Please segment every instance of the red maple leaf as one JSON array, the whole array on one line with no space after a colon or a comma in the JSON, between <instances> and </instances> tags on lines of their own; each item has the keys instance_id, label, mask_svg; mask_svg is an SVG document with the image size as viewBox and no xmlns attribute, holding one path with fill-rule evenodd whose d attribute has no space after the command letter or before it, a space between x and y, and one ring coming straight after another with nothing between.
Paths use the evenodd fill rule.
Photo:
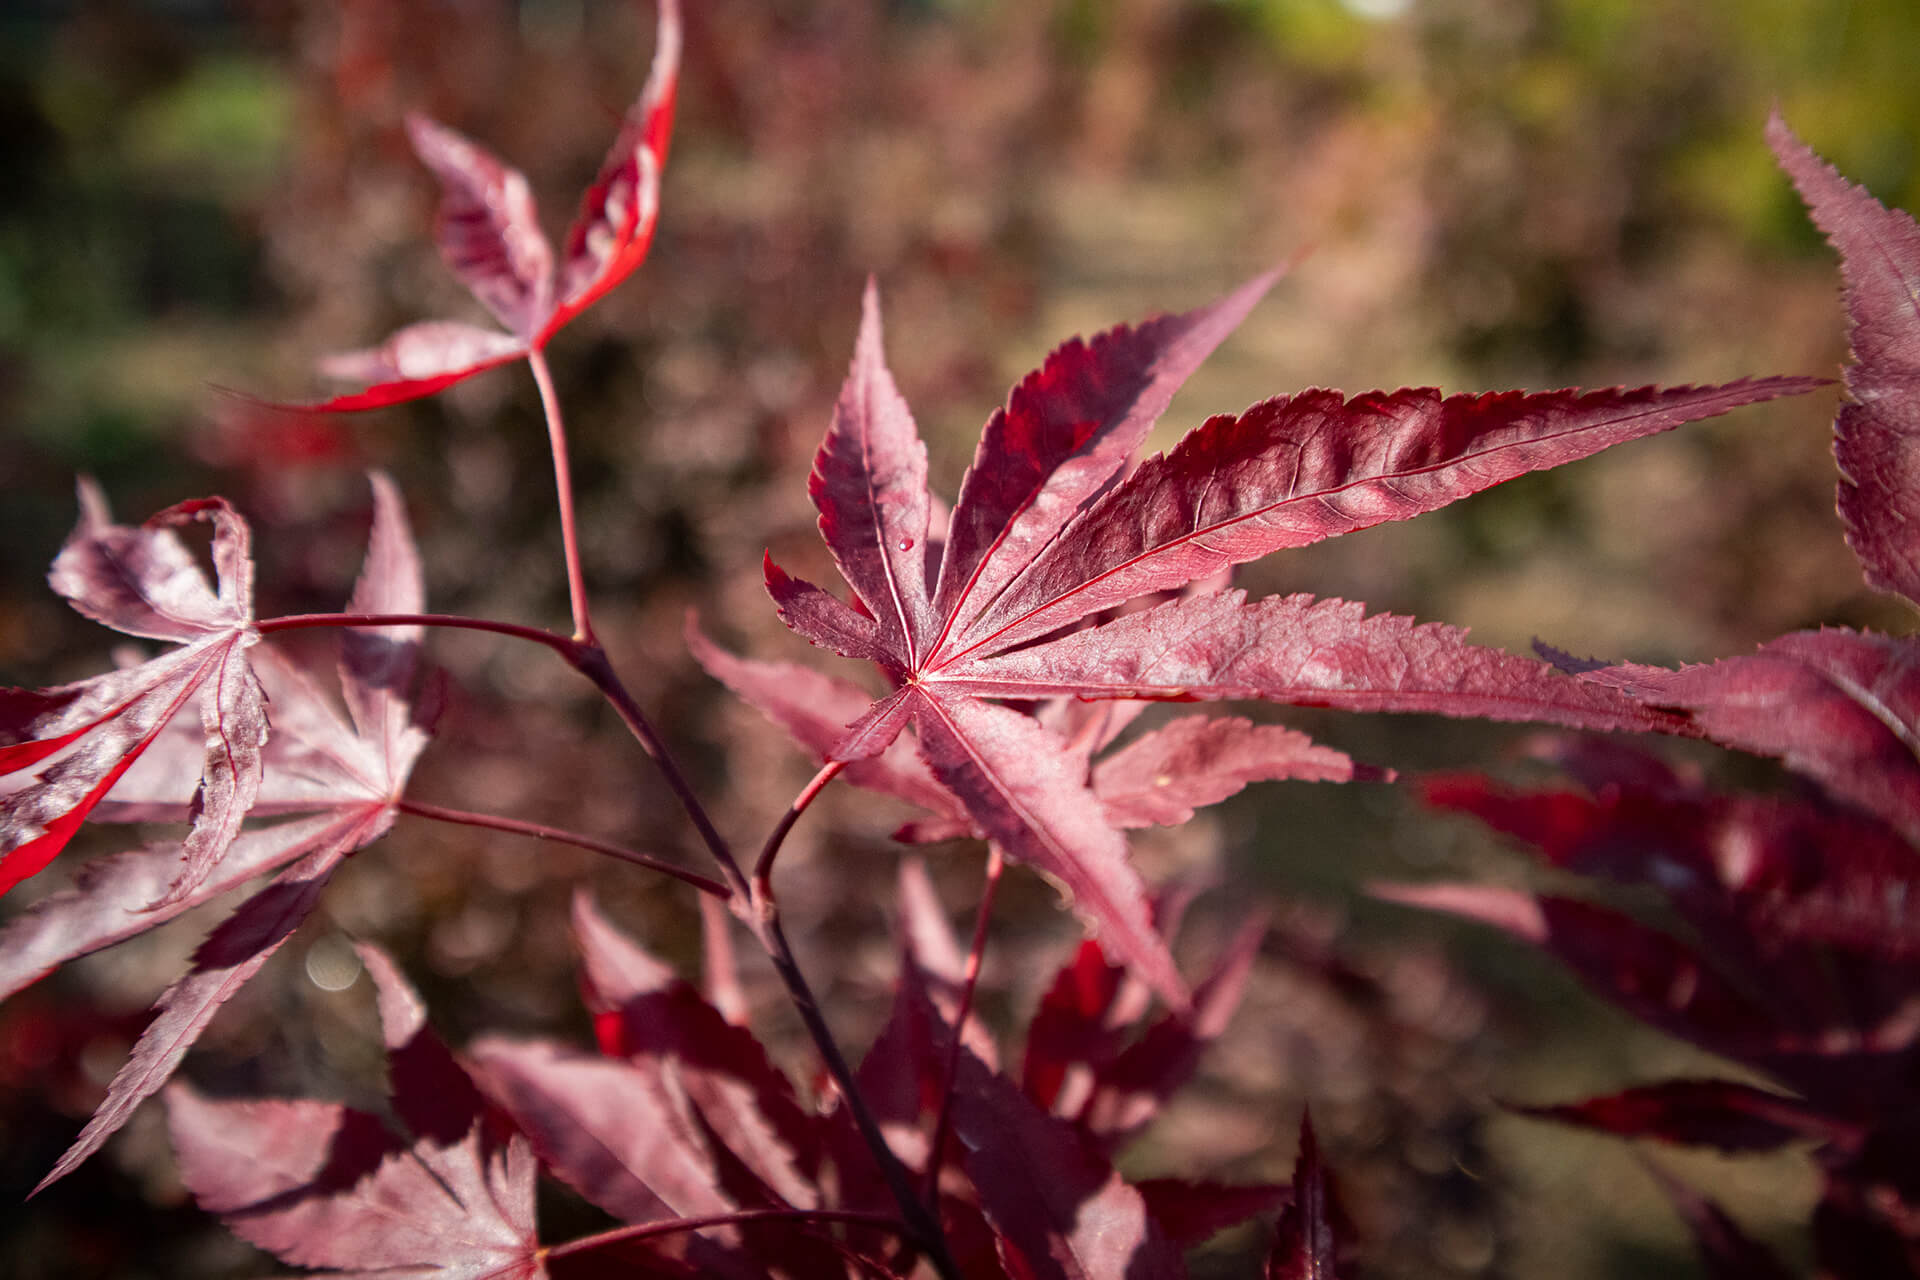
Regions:
<instances>
[{"instance_id":1,"label":"red maple leaf","mask_svg":"<svg viewBox=\"0 0 1920 1280\"><path fill-rule=\"evenodd\" d=\"M664 1229L640 1248L642 1257L723 1276L895 1274L874 1264L898 1243L898 1230L878 1230L895 1205L843 1102L831 1093L813 1102L795 1090L747 1028L730 1023L694 987L620 933L582 895L574 905L574 931L601 1052L595 1054L544 1040L482 1039L472 1047L472 1078L529 1137L544 1166L625 1223ZM1175 1014L1154 1023L1131 1046L1119 1043L1147 1007L1144 992L1125 991L1092 1013L1120 1031L1083 1115L1063 1117L998 1068L995 1044L977 1019L968 1018L956 1057L953 1034L964 960L918 863L903 863L900 898L901 968L892 1014L859 1068L859 1086L896 1156L925 1180L937 1118L950 1094L950 1152L938 1183L939 1215L967 1275L1174 1278L1184 1273L1178 1250L1285 1200L1284 1185L1224 1186L1168 1178L1134 1185L1115 1172L1109 1157L1187 1076L1237 1003L1261 933L1250 925L1228 946L1191 1017ZM808 1217L850 1216L842 1237ZM1169 898L1162 923L1171 929L1180 902Z\"/></svg>"},{"instance_id":2,"label":"red maple leaf","mask_svg":"<svg viewBox=\"0 0 1920 1280\"><path fill-rule=\"evenodd\" d=\"M1584 789L1515 794L1471 775L1438 776L1423 783L1430 803L1470 813L1531 846L1550 867L1657 890L1686 929L1683 937L1596 902L1511 888L1444 884L1383 888L1380 895L1493 923L1551 952L1599 994L1651 1025L1765 1073L1787 1091L1716 1078L1663 1081L1571 1104L1521 1108L1529 1114L1620 1135L1738 1152L1765 1151L1812 1138L1827 1184L1814 1229L1825 1273L1859 1277L1909 1274L1920 1249L1915 1230L1914 1083L1920 1048L1912 1013L1920 978L1920 936L1909 904L1920 891L1920 853L1890 825L1816 797L1719 795L1639 754L1591 743L1560 748L1560 760ZM1743 1259L1765 1257L1712 1202L1659 1174L1717 1274L1785 1275L1777 1263L1742 1271Z\"/></svg>"},{"instance_id":3,"label":"red maple leaf","mask_svg":"<svg viewBox=\"0 0 1920 1280\"><path fill-rule=\"evenodd\" d=\"M376 984L392 1079L394 1110L411 1134L402 1140L371 1115L335 1104L310 1101L213 1102L178 1084L168 1092L170 1128L182 1180L202 1207L220 1216L238 1235L291 1264L356 1275L440 1276L465 1280L538 1280L548 1274L535 1236L535 1162L525 1139L491 1120L472 1081L426 1024L421 1001L382 952L363 945L360 955Z\"/></svg>"},{"instance_id":4,"label":"red maple leaf","mask_svg":"<svg viewBox=\"0 0 1920 1280\"><path fill-rule=\"evenodd\" d=\"M79 612L116 630L180 646L137 665L53 689L0 691L0 776L15 774L52 757L52 763L0 799L0 894L44 868L177 716L194 706L202 732L182 737L191 755L192 826L156 903L168 906L191 894L232 844L260 786L267 720L262 692L247 655L259 638L253 624L250 535L246 522L221 498L194 500L169 508L137 528L113 524L100 489L84 479L79 486L81 520L52 565L49 581ZM212 523L217 592L173 527L199 521Z\"/></svg>"},{"instance_id":5,"label":"red maple leaf","mask_svg":"<svg viewBox=\"0 0 1920 1280\"><path fill-rule=\"evenodd\" d=\"M1185 823L1198 808L1222 801L1256 780L1342 781L1392 777L1391 772L1369 768L1295 730L1234 717L1199 714L1180 716L1100 757L1148 705L1143 702L1086 703L1056 697L1037 709L1034 717L1063 738L1066 750L1077 760L1110 825L1120 829ZM849 724L865 712L873 700L858 686L795 664L744 659L719 648L690 622L685 633L690 652L707 672L787 731L818 761L827 760ZM854 784L887 794L939 815L902 824L894 838L909 844L983 835L956 797L944 788L907 738L899 737L877 756L848 763L842 775Z\"/></svg>"},{"instance_id":6,"label":"red maple leaf","mask_svg":"<svg viewBox=\"0 0 1920 1280\"><path fill-rule=\"evenodd\" d=\"M1912 638L1826 627L1775 638L1755 653L1673 671L1627 663L1587 673L1582 678L1621 689L1651 706L1685 709L1708 737L1723 744L1779 757L1841 798L1894 824L1909 840L1920 844L1920 645ZM1905 212L1884 207L1864 189L1847 181L1797 139L1777 113L1768 124L1768 139L1818 224L1842 255L1848 331L1854 359L1844 374L1847 396L1834 421L1834 451L1840 470L1837 505L1868 584L1920 606L1920 601L1920 344L1920 226Z\"/></svg>"},{"instance_id":7,"label":"red maple leaf","mask_svg":"<svg viewBox=\"0 0 1920 1280\"><path fill-rule=\"evenodd\" d=\"M448 266L504 327L503 331L442 319L402 327L378 347L333 356L321 364L327 376L368 385L302 408L318 411L366 410L431 395L474 374L540 351L557 331L637 268L646 256L657 222L661 179L672 127L682 39L678 0L660 0L654 56L648 79L585 197L558 260L543 231L527 179L476 143L420 115L409 116L406 127L415 151L440 182L442 197L436 220L436 240Z\"/></svg>"},{"instance_id":8,"label":"red maple leaf","mask_svg":"<svg viewBox=\"0 0 1920 1280\"><path fill-rule=\"evenodd\" d=\"M1265 1265L1266 1280L1341 1280L1350 1275L1355 1232L1343 1211L1335 1185L1322 1160L1309 1115L1303 1115L1300 1130L1300 1146L1293 1177L1293 1196L1277 1223L1276 1240Z\"/></svg>"},{"instance_id":9,"label":"red maple leaf","mask_svg":"<svg viewBox=\"0 0 1920 1280\"><path fill-rule=\"evenodd\" d=\"M1360 604L1296 596L1249 602L1237 591L1187 596L1103 621L1105 612L1154 593L1173 592L1258 556L1434 509L1502 481L1747 403L1810 389L1813 379L1765 379L1715 387L1449 396L1427 388L1349 397L1323 390L1266 400L1238 417L1213 417L1173 449L1128 471L1130 459L1178 386L1272 284L1266 275L1209 307L1063 345L993 413L945 529L935 526L923 443L883 361L877 293L870 286L853 364L810 479L821 531L856 599L853 606L767 562L768 587L788 625L815 644L878 664L894 690L856 718L827 753L849 763L881 756L911 721L921 761L978 832L1057 881L1107 946L1177 1006L1188 997L1154 929L1124 844L1077 756L1051 728L1006 702L1049 698L1178 700L1248 698L1353 709L1541 720L1594 729L1681 728L1684 719L1648 710L1610 690L1572 680L1535 661L1468 644L1459 630L1366 612Z\"/></svg>"},{"instance_id":10,"label":"red maple leaf","mask_svg":"<svg viewBox=\"0 0 1920 1280\"><path fill-rule=\"evenodd\" d=\"M193 887L166 889L178 875L184 843L166 842L96 860L82 869L75 886L38 901L0 929L0 999L16 992L66 962L154 928L267 872L287 868L235 910L195 951L191 968L157 999L154 1016L84 1130L39 1186L63 1177L91 1154L167 1081L219 1008L235 995L310 913L333 870L351 853L374 842L391 828L402 789L428 736L413 705L421 634L419 628L388 628L378 632L342 632L341 685L353 724L345 724L313 684L264 644L250 651L274 732L262 755L252 814L304 815L237 835ZM384 476L374 476L375 513L367 560L349 607L356 612L417 613L423 608L420 566L396 489ZM176 733L162 738L101 807L125 820L182 820L191 814L192 741Z\"/></svg>"}]
</instances>

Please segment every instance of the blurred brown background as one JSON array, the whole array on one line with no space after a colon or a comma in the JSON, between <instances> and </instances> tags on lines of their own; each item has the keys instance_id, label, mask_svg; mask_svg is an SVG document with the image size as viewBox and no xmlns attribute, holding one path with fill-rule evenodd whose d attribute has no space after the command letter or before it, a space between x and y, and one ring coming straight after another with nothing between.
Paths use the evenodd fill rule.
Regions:
<instances>
[{"instance_id":1,"label":"blurred brown background","mask_svg":"<svg viewBox=\"0 0 1920 1280\"><path fill-rule=\"evenodd\" d=\"M1602 385L1836 370L1843 353L1835 269L1760 141L1771 102L1826 156L1892 204L1920 202L1920 9L1900 0L690 0L679 125L652 259L550 348L574 443L588 570L608 647L739 841L754 843L811 771L775 730L722 696L682 654L684 612L752 655L806 660L759 590L760 553L828 579L803 480L851 346L862 279L879 276L892 364L930 442L936 487L950 497L987 411L1059 339L1207 299L1310 246L1311 253L1175 403L1156 448L1208 415L1301 387ZM42 573L72 520L72 474L97 474L126 519L208 491L228 495L256 522L263 615L339 607L365 538L367 466L388 468L407 491L436 609L555 624L567 612L537 400L524 371L493 372L431 402L338 421L274 419L212 389L306 397L313 359L423 317L477 315L430 248L433 190L399 125L416 108L466 132L527 171L557 236L647 69L652 9L604 0L160 0L14 4L0 18L0 539L0 683L47 684L99 670L114 642L46 592ZM1356 898L1368 876L1510 873L1511 859L1386 787L1272 786L1135 845L1150 877L1212 873L1238 888L1202 901L1188 941L1196 965L1218 945L1252 882L1281 915L1255 994L1200 1085L1135 1154L1138 1172L1284 1177L1301 1102L1311 1102L1382 1276L1696 1275L1673 1218L1626 1147L1499 1115L1494 1097L1546 1102L1673 1072L1683 1052L1628 1028L1521 951ZM1863 587L1832 514L1831 395L1761 408L1502 488L1445 512L1248 567L1253 590L1309 590L1473 627L1481 641L1659 661L1710 658L1816 621L1906 627ZM187 1074L215 1091L324 1094L376 1106L381 1086L363 982L337 992L345 936L393 948L456 1040L481 1029L577 1034L563 912L583 882L653 948L692 964L698 935L688 892L570 852L409 823L346 869L318 917L216 1022ZM155 1113L53 1193L17 1204L74 1133L205 920L78 964L0 1009L0 1271L20 1277L248 1275L267 1265L181 1199ZM459 691L414 789L420 798L558 823L694 860L690 836L640 756L557 661L480 636L434 637ZM800 826L783 860L784 898L837 1025L858 1052L885 1006L893 807L838 789ZM1521 733L1426 720L1286 717L1376 764L1508 768ZM989 1013L1016 1027L1074 934L1045 885L1015 876L988 957ZM1791 1251L1812 1184L1792 1161L1669 1163L1713 1186L1754 1229ZM978 849L958 844L930 854L959 921L977 893ZM762 1025L799 1074L809 1069L790 1020L761 982ZM1196 1259L1198 1274L1250 1274L1254 1232ZM593 1226L588 1211L556 1194L543 1219L553 1240ZM1735 781L1771 785L1763 766L1699 757ZM15 896L57 887L59 867Z\"/></svg>"}]
</instances>

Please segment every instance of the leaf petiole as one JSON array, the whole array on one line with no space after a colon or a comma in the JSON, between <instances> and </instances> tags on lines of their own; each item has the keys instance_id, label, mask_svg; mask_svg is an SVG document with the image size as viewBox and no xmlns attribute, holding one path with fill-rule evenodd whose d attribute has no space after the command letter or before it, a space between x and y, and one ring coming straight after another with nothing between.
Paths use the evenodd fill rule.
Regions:
<instances>
[{"instance_id":1,"label":"leaf petiole","mask_svg":"<svg viewBox=\"0 0 1920 1280\"><path fill-rule=\"evenodd\" d=\"M558 399L542 349L536 345L527 352L526 358L538 388L549 436L571 609L575 627L573 639L583 646L596 647L579 548L573 491L565 430Z\"/></svg>"},{"instance_id":2,"label":"leaf petiole","mask_svg":"<svg viewBox=\"0 0 1920 1280\"><path fill-rule=\"evenodd\" d=\"M429 613L353 613L343 612L290 615L258 621L254 626L255 632L264 635L285 631L321 628L364 628L424 626L485 632L527 640L551 649L572 661L580 641L545 629L507 622L456 615Z\"/></svg>"},{"instance_id":3,"label":"leaf petiole","mask_svg":"<svg viewBox=\"0 0 1920 1280\"><path fill-rule=\"evenodd\" d=\"M548 1260L586 1252L618 1243L727 1226L749 1226L762 1222L841 1222L874 1227L905 1233L907 1228L900 1219L888 1214L847 1210L763 1208L637 1224L612 1229L543 1249L541 1253Z\"/></svg>"},{"instance_id":4,"label":"leaf petiole","mask_svg":"<svg viewBox=\"0 0 1920 1280\"><path fill-rule=\"evenodd\" d=\"M497 830L570 845L612 857L668 875L720 899L732 897L731 892L725 884L650 855L585 835L528 821L455 809L403 799L395 807L400 812L437 821Z\"/></svg>"}]
</instances>

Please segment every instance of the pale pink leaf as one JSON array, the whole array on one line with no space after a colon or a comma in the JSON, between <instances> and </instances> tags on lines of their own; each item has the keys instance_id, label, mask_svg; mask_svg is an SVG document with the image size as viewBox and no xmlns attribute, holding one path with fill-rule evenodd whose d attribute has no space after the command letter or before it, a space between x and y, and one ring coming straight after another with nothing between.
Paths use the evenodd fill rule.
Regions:
<instances>
[{"instance_id":1,"label":"pale pink leaf","mask_svg":"<svg viewBox=\"0 0 1920 1280\"><path fill-rule=\"evenodd\" d=\"M224 647L214 669L200 686L200 714L205 737L205 762L194 804L193 822L182 847L183 865L174 885L157 906L191 895L233 843L260 790L268 731L265 700L259 682L242 654L256 638L250 631Z\"/></svg>"},{"instance_id":2,"label":"pale pink leaf","mask_svg":"<svg viewBox=\"0 0 1920 1280\"><path fill-rule=\"evenodd\" d=\"M188 706L199 687L217 667L234 638L214 636L133 667L58 690L50 712L25 723L7 726L11 755L4 763L12 773L61 751L28 782L0 797L0 893L44 868L70 840L79 827L176 716Z\"/></svg>"},{"instance_id":3,"label":"pale pink leaf","mask_svg":"<svg viewBox=\"0 0 1920 1280\"><path fill-rule=\"evenodd\" d=\"M98 486L84 477L79 483L80 521L48 572L50 585L85 616L127 634L186 643L246 626L252 621L250 535L244 522L223 499L195 500L162 511L137 528L113 524ZM214 524L217 590L209 584L198 562L174 532L172 526L200 521Z\"/></svg>"},{"instance_id":4,"label":"pale pink leaf","mask_svg":"<svg viewBox=\"0 0 1920 1280\"><path fill-rule=\"evenodd\" d=\"M397 794L429 736L415 711L415 685L419 678L424 629L418 626L344 630L341 634L341 685L359 739L378 748L386 791ZM346 611L367 614L415 614L426 609L422 567L397 486L382 472L369 475L374 497L374 512L366 558Z\"/></svg>"},{"instance_id":5,"label":"pale pink leaf","mask_svg":"<svg viewBox=\"0 0 1920 1280\"><path fill-rule=\"evenodd\" d=\"M1412 907L1445 912L1499 928L1520 939L1544 946L1550 931L1538 899L1527 891L1497 886L1446 882L1417 884L1376 883L1367 887L1370 896Z\"/></svg>"},{"instance_id":6,"label":"pale pink leaf","mask_svg":"<svg viewBox=\"0 0 1920 1280\"><path fill-rule=\"evenodd\" d=\"M429 1030L417 996L382 952L370 947L361 949L377 988L384 1035L391 1052L395 1110L415 1131L410 1144L386 1134L371 1116L319 1103L212 1103L179 1086L169 1096L171 1128L182 1179L205 1208L217 1213L241 1236L293 1265L330 1269L348 1276L437 1276L447 1280L536 1280L546 1274L534 1226L534 1162L524 1138L504 1133L460 1068Z\"/></svg>"},{"instance_id":7,"label":"pale pink leaf","mask_svg":"<svg viewBox=\"0 0 1920 1280\"><path fill-rule=\"evenodd\" d=\"M239 1236L295 1266L326 1268L333 1278L402 1276L438 1280L542 1280L546 1273L534 1226L535 1165L522 1139L491 1144L476 1129L452 1147L423 1141L406 1148L384 1132L373 1117L332 1104L305 1101L212 1102L177 1084L168 1093L170 1128L182 1178L202 1207L220 1216Z\"/></svg>"},{"instance_id":8,"label":"pale pink leaf","mask_svg":"<svg viewBox=\"0 0 1920 1280\"><path fill-rule=\"evenodd\" d=\"M156 1016L140 1037L130 1058L110 1084L107 1095L78 1138L35 1188L36 1193L66 1175L92 1154L130 1118L134 1109L166 1083L220 1006L239 990L304 920L342 854L335 848L324 848L308 856L241 907L199 947L190 972L163 993L156 1005Z\"/></svg>"},{"instance_id":9,"label":"pale pink leaf","mask_svg":"<svg viewBox=\"0 0 1920 1280\"><path fill-rule=\"evenodd\" d=\"M246 524L222 498L179 503L136 529L113 524L98 488L81 483L81 520L54 564L50 580L82 613L132 634L179 641L184 645L138 665L54 690L15 693L0 703L0 773L12 773L50 759L33 780L0 796L0 893L45 867L189 702L197 699L204 731L190 833L171 896L189 894L231 842L259 786L266 725L258 685L242 654L259 639L252 625L250 537ZM194 522L211 523L217 588L211 587L171 526Z\"/></svg>"},{"instance_id":10,"label":"pale pink leaf","mask_svg":"<svg viewBox=\"0 0 1920 1280\"><path fill-rule=\"evenodd\" d=\"M355 847L369 843L391 825L391 814L323 812L241 834L212 874L192 894L165 907L153 906L177 876L181 851L177 841L90 860L80 871L75 886L43 898L0 927L0 1000L16 993L66 962L147 931L246 882L323 846Z\"/></svg>"}]
</instances>

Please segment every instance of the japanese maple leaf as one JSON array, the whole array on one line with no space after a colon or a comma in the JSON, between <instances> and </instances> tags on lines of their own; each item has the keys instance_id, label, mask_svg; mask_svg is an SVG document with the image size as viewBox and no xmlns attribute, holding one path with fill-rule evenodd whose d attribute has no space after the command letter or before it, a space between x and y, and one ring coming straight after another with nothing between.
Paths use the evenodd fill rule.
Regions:
<instances>
[{"instance_id":1,"label":"japanese maple leaf","mask_svg":"<svg viewBox=\"0 0 1920 1280\"><path fill-rule=\"evenodd\" d=\"M1022 1078L1001 1071L998 1050L975 1015L960 1028L959 1075L951 1075L965 958L919 860L901 863L898 914L901 966L891 1015L858 1070L860 1088L896 1155L924 1178L943 1090L951 1087L949 1167L966 1181L943 1180L940 1210L967 1274L1105 1277L1182 1275L1176 1246L1193 1245L1286 1199L1284 1185L1229 1186L1166 1178L1130 1183L1112 1169L1111 1156L1191 1074L1201 1048L1221 1030L1239 1000L1264 928L1256 921L1239 931L1210 975L1199 984L1192 1012L1167 1014L1129 1044L1127 1034L1147 1010L1145 987L1104 962L1091 942L1080 948L1030 1022ZM843 1110L829 1116L841 1194L852 1205L884 1207L887 1195ZM1155 926L1171 934L1187 899L1180 891L1155 898ZM1082 1068L1098 1082L1074 1094L1085 1102L1064 1108L1058 1084L1070 1068ZM984 1258L968 1256L969 1233L976 1223L988 1246Z\"/></svg>"},{"instance_id":2,"label":"japanese maple leaf","mask_svg":"<svg viewBox=\"0 0 1920 1280\"><path fill-rule=\"evenodd\" d=\"M253 624L250 534L245 521L219 497L190 501L165 510L137 528L113 524L99 488L84 479L78 487L82 518L50 569L49 581L80 613L126 634L170 642L178 646L137 665L50 690L0 690L0 776L14 774L55 756L36 776L0 798L0 894L44 868L175 717L194 707L201 726L195 759L192 828L156 901L167 906L193 893L233 842L259 790L268 723L260 685L247 659L259 637ZM193 522L212 523L216 591L173 528Z\"/></svg>"},{"instance_id":3,"label":"japanese maple leaf","mask_svg":"<svg viewBox=\"0 0 1920 1280\"><path fill-rule=\"evenodd\" d=\"M661 175L671 134L681 46L678 0L659 0L655 53L646 86L629 113L566 238L557 266L525 177L459 134L416 114L406 122L413 149L441 183L442 197L436 221L436 241L450 269L505 328L501 330L437 319L399 329L378 347L331 357L321 367L331 377L370 385L306 407L320 412L372 409L433 394L478 372L540 351L557 331L637 268L646 256L657 223Z\"/></svg>"},{"instance_id":4,"label":"japanese maple leaf","mask_svg":"<svg viewBox=\"0 0 1920 1280\"><path fill-rule=\"evenodd\" d=\"M1237 593L1190 596L1099 623L1097 615L1145 595L1171 591L1267 553L1428 511L1504 480L1747 403L1811 388L1812 379L1767 379L1718 387L1442 396L1431 388L1348 397L1326 390L1267 400L1236 417L1213 417L1172 450L1127 472L1131 457L1180 384L1274 281L1266 275L1210 306L1061 346L990 418L946 529L934 527L924 445L883 361L877 295L870 286L855 357L809 483L823 536L857 601L853 606L767 562L767 583L786 623L814 644L878 664L895 689L864 712L830 749L832 758L852 762L880 756L911 721L922 760L982 834L1057 881L1106 945L1177 1006L1188 997L1149 919L1125 846L1059 735L1005 702L1054 697L1193 700L1249 697L1343 708L1542 720L1599 729L1679 728L1683 722L1520 657L1467 644L1462 632L1299 596L1248 602Z\"/></svg>"},{"instance_id":5,"label":"japanese maple leaf","mask_svg":"<svg viewBox=\"0 0 1920 1280\"><path fill-rule=\"evenodd\" d=\"M172 1074L217 1010L251 978L311 911L332 872L346 856L380 838L391 826L405 781L428 737L412 706L421 633L417 627L342 632L341 685L353 723L350 728L305 677L263 645L252 652L275 734L267 745L255 812L305 816L240 833L194 888L154 905L181 861L181 842L163 843L97 860L83 869L75 886L37 902L0 930L0 999L12 994L69 960L144 932L270 871L287 868L243 904L196 949L190 970L160 996L151 1021L80 1137L41 1183L44 1188L86 1159ZM420 567L396 489L384 476L374 476L375 513L367 561L348 608L357 613L418 613L424 606ZM184 768L162 759L129 789L115 788L120 818L175 820L189 811L179 795Z\"/></svg>"},{"instance_id":6,"label":"japanese maple leaf","mask_svg":"<svg viewBox=\"0 0 1920 1280\"><path fill-rule=\"evenodd\" d=\"M627 1223L727 1214L741 1208L820 1208L818 1122L749 1030L729 1023L697 990L614 928L583 893L574 900L573 930L583 967L582 983L602 1052L588 1053L543 1040L482 1039L472 1047L475 1077L483 1089L529 1136L544 1165L590 1200ZM753 1276L818 1247L805 1230L761 1225L749 1232L730 1225L709 1228L690 1241L673 1241L706 1274Z\"/></svg>"},{"instance_id":7,"label":"japanese maple leaf","mask_svg":"<svg viewBox=\"0 0 1920 1280\"><path fill-rule=\"evenodd\" d=\"M1201 807L1220 802L1257 780L1343 781L1392 775L1354 762L1342 752L1313 742L1307 735L1277 725L1256 725L1242 718L1196 714L1177 717L1096 760L1096 754L1109 747L1148 704L1119 702L1091 704L1054 698L1035 712L1039 722L1061 735L1099 801L1107 823L1121 829L1185 823ZM871 705L871 697L858 686L795 664L744 659L719 648L690 622L685 633L690 652L707 672L787 731L817 760L826 761L850 724ZM853 784L885 793L939 815L906 823L895 832L896 840L920 844L981 834L958 799L942 785L908 740L901 736L875 757L848 763L843 774Z\"/></svg>"},{"instance_id":8,"label":"japanese maple leaf","mask_svg":"<svg viewBox=\"0 0 1920 1280\"><path fill-rule=\"evenodd\" d=\"M1551 951L1603 995L1659 1028L1773 1075L1841 1123L1867 1122L1897 1103L1920 1056L1920 1037L1910 1020L1913 992L1920 983L1920 937L1907 904L1920 892L1920 855L1884 824L1815 799L1725 795L1676 779L1657 789L1588 772L1587 789L1513 793L1472 775L1444 775L1422 784L1429 803L1470 814L1536 849L1543 862L1556 868L1657 890L1687 926L1688 937L1675 936L1609 906L1553 894L1477 886L1423 886L1392 891L1392 896L1493 922Z\"/></svg>"},{"instance_id":9,"label":"japanese maple leaf","mask_svg":"<svg viewBox=\"0 0 1920 1280\"><path fill-rule=\"evenodd\" d=\"M1818 225L1841 255L1849 340L1853 358L1843 377L1848 398L1835 417L1835 455L1841 474L1837 505L1869 584L1920 605L1920 453L1920 228L1908 213L1883 206L1863 188L1849 182L1800 141L1776 111L1769 119L1766 137Z\"/></svg>"},{"instance_id":10,"label":"japanese maple leaf","mask_svg":"<svg viewBox=\"0 0 1920 1280\"><path fill-rule=\"evenodd\" d=\"M1886 823L1814 798L1719 795L1649 762L1590 747L1564 753L1583 790L1513 793L1471 776L1440 776L1425 783L1430 802L1471 814L1533 847L1549 866L1657 889L1689 932L1678 937L1609 907L1567 897L1483 886L1435 885L1387 889L1384 896L1494 923L1554 954L1594 990L1650 1024L1775 1077L1791 1093L1725 1079L1666 1080L1571 1104L1524 1109L1531 1114L1625 1136L1739 1152L1768 1151L1813 1138L1826 1185L1814 1231L1825 1274L1866 1277L1907 1273L1888 1259L1920 1257L1915 1213L1920 1177L1911 1123L1920 1042L1911 1013L1920 979L1920 938L1909 903L1920 890L1920 854ZM1668 1188L1710 1258L1739 1259L1752 1250L1714 1206L1675 1184ZM1771 1274L1726 1267L1719 1274Z\"/></svg>"},{"instance_id":11,"label":"japanese maple leaf","mask_svg":"<svg viewBox=\"0 0 1920 1280\"><path fill-rule=\"evenodd\" d=\"M361 956L376 985L392 1080L394 1111L411 1132L402 1140L370 1114L318 1101L211 1101L178 1084L168 1092L170 1130L182 1180L202 1207L218 1215L241 1237L293 1265L326 1269L329 1275L399 1275L466 1280L537 1280L547 1274L535 1231L535 1162L525 1139L492 1120L471 1080L427 1026L420 1000L381 951L362 946Z\"/></svg>"},{"instance_id":12,"label":"japanese maple leaf","mask_svg":"<svg viewBox=\"0 0 1920 1280\"><path fill-rule=\"evenodd\" d=\"M1684 709L1710 738L1727 745L1776 756L1847 801L1894 824L1911 841L1920 842L1920 644L1912 638L1827 628L1778 637L1754 653L1672 671L1627 663L1590 672L1582 678L1620 689L1650 705ZM1837 505L1868 584L1920 605L1920 376L1920 228L1907 213L1886 208L1823 162L1775 115L1768 124L1768 139L1819 225L1842 255L1849 337L1854 359L1844 375L1848 397L1834 420L1834 451L1840 470Z\"/></svg>"},{"instance_id":13,"label":"japanese maple leaf","mask_svg":"<svg viewBox=\"0 0 1920 1280\"><path fill-rule=\"evenodd\" d=\"M1339 1280L1351 1274L1354 1231L1345 1215L1332 1177L1322 1161L1310 1117L1303 1114L1300 1131L1300 1147L1293 1176L1293 1197L1278 1221L1275 1242L1266 1263L1265 1280Z\"/></svg>"}]
</instances>

